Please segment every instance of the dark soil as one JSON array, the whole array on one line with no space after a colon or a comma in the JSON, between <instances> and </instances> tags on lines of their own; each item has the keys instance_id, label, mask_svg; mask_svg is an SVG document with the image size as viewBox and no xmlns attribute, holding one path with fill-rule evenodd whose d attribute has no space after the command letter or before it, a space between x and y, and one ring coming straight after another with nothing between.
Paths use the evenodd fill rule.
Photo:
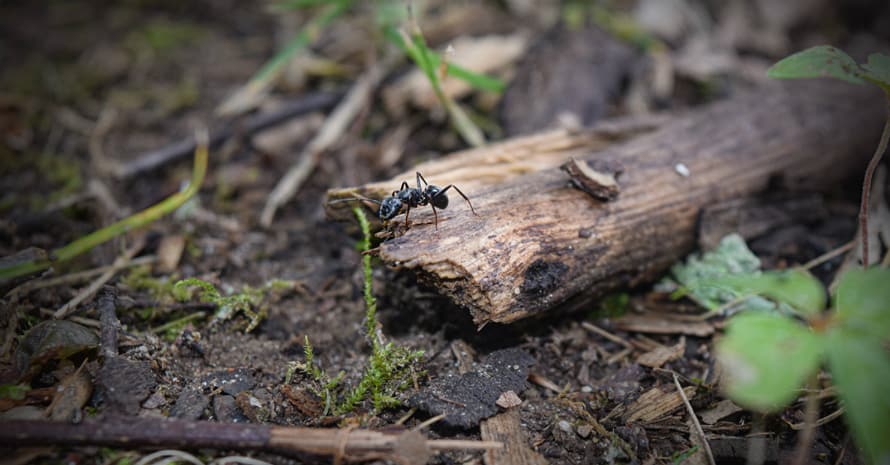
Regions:
<instances>
[{"instance_id":1,"label":"dark soil","mask_svg":"<svg viewBox=\"0 0 890 465\"><path fill-rule=\"evenodd\" d=\"M370 402L348 415L330 416L309 389L311 378L297 371L287 385L290 363L303 361L305 336L311 341L317 365L331 374L344 371L346 385L359 381L370 351L365 335L361 262L354 227L326 221L322 203L325 189L387 178L428 158L464 147L460 140L436 112L414 109L395 117L377 99L322 160L295 198L284 206L269 229L257 224L266 197L315 130L293 138L275 153L262 149L254 139L234 137L212 152L208 176L189 213L169 215L142 230L111 241L54 270L53 277L109 264L141 235L146 244L135 258L158 255L169 241L185 240L184 252L171 270L157 264L125 269L109 282L118 294L117 316L122 324L117 362L102 364L95 353L40 365L23 375L13 356L22 349L20 337L85 288L89 279L6 296L0 315L5 342L0 384L25 383L32 390L56 386L83 361L94 388L78 417L112 414L313 426L388 426L410 413L406 406L371 414ZM0 255L11 255L30 246L50 250L157 202L180 189L190 174L189 156L126 180L113 176L104 162L125 163L190 135L200 126L223 127L213 110L279 49L287 21L260 3L225 1L76 2L4 2L0 10L0 186ZM424 352L421 374L402 400L459 372L458 348L469 348L474 362L499 349L520 349L532 357L529 382L521 392L520 418L530 446L551 463L674 463L695 445L682 405L650 420L629 420L627 409L651 388L674 393L673 373L694 390L691 405L700 414L724 399L717 389L711 337L642 334L611 330L598 302L585 313L564 313L508 326L474 327L466 311L416 283L413 275L374 264L374 287L383 335L393 343ZM489 122L508 121L510 132L527 130L515 116L536 99L578 103L581 122L627 113L633 85L647 72L644 58L630 45L622 45L607 74L588 79L603 85L580 101L556 95L558 85L536 94L530 54L518 68L522 91L509 91L501 107L468 99ZM809 223L784 226L749 242L768 268L806 262L849 241L855 231L859 180L822 199L826 215ZM767 463L789 461L799 434L788 426L803 421L801 401L779 415L763 418L740 410L704 426L718 463L745 463L750 435L765 439ZM228 294L276 280L292 281L287 289L263 300L264 319L248 333L249 317L239 313L226 320L213 319L214 306L178 303L169 296L171 282L197 276ZM887 30L887 7L879 2L855 2L831 18L810 16L781 31L796 49L818 39L840 43L858 32ZM331 75L311 74L306 81L275 90L272 100L348 88L374 51L337 46L347 25L328 28L315 53L341 62L345 68ZM669 95L643 95L651 109L690 107L755 86L738 65L705 82L680 76ZM494 1L478 16L491 18L443 32L433 45L446 44L454 35L504 31L505 24L526 29L535 40L572 40L548 31L537 17L508 11ZM124 463L128 450L50 447L37 451L13 450L18 463ZM841 420L818 429L811 463L860 463ZM687 302L673 302L645 286L631 291L629 309L646 308L675 313L699 311ZM636 364L646 347L675 346L683 339L683 355L655 369ZM412 127L401 158L388 166L379 160L400 123ZM432 437L479 439L478 422L432 426ZM78 307L74 322L98 332L96 304L92 297ZM433 463L481 463L481 453L438 454ZM547 290L557 270L542 268L532 291ZM739 56L768 63L779 57L741 47ZM820 277L829 280L842 257L816 268ZM2 405L6 413L27 403L45 409L48 398ZM584 328L586 321L611 331L621 343ZM410 428L431 416L421 409L406 420ZM200 312L205 313L167 331L161 326ZM111 203L96 196L96 181L109 189ZM718 18L722 6L693 1ZM551 53L572 48L552 44L531 49ZM838 409L835 399L823 403L821 417ZM279 455L260 453L256 458L285 464ZM240 451L201 451L208 457L234 455ZM535 127L552 114L534 111ZM127 396L107 394L126 385ZM4 283L5 293L25 280ZM592 428L598 421L608 434Z\"/></svg>"}]
</instances>

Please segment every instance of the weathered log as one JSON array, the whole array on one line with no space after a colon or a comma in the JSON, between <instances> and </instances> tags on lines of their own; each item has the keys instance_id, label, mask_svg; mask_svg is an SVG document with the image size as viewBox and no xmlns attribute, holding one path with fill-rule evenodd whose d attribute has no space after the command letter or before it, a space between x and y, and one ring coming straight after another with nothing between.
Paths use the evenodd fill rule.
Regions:
<instances>
[{"instance_id":1,"label":"weathered log","mask_svg":"<svg viewBox=\"0 0 890 465\"><path fill-rule=\"evenodd\" d=\"M554 146L572 141L571 150L554 150L562 159L540 171L487 184L478 181L487 168L473 165L472 160L485 157L477 151L454 154L436 163L455 166L451 171L434 173L418 167L428 180L440 186L455 182L471 198L478 217L455 195L448 210L439 211L437 229L429 207L411 210L410 230L381 244L380 257L390 265L417 270L420 277L471 311L475 323L509 322L562 305L575 308L608 291L650 281L695 247L695 224L701 209L715 203L759 193L771 186L792 190L822 190L862 170L876 143L884 115L880 95L866 88L824 80L773 86L709 106L661 125L658 130L603 149L583 149L591 134L565 135ZM570 186L568 174L556 167L572 157L592 163L616 163L624 168L618 179L620 194L612 201L602 201ZM388 182L329 192L329 198L342 198L358 194L380 199L414 176L407 173ZM502 143L483 150L508 158L516 147L528 149L532 137ZM515 172L509 163L499 169L503 172Z\"/></svg>"}]
</instances>

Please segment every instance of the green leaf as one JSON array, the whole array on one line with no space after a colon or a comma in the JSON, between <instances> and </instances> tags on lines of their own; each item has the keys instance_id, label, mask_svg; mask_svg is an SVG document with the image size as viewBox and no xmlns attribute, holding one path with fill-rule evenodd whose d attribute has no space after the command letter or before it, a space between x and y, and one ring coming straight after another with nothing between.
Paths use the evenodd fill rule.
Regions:
<instances>
[{"instance_id":1,"label":"green leaf","mask_svg":"<svg viewBox=\"0 0 890 465\"><path fill-rule=\"evenodd\" d=\"M865 70L862 77L874 82L880 86L890 94L890 56L878 53L874 53L869 55L867 63L860 66Z\"/></svg>"},{"instance_id":2,"label":"green leaf","mask_svg":"<svg viewBox=\"0 0 890 465\"><path fill-rule=\"evenodd\" d=\"M830 77L843 80L852 83L860 84L865 82L860 78L860 69L854 60L844 52L832 46L816 46L794 54L779 61L767 70L767 76L773 78L784 79Z\"/></svg>"},{"instance_id":3,"label":"green leaf","mask_svg":"<svg viewBox=\"0 0 890 465\"><path fill-rule=\"evenodd\" d=\"M762 312L747 312L734 317L729 323L726 336L718 343L717 357L727 373L726 393L737 403L751 409L766 412L780 409L796 397L798 389L819 366L823 351L823 346L821 337L789 318L778 314Z\"/></svg>"},{"instance_id":4,"label":"green leaf","mask_svg":"<svg viewBox=\"0 0 890 465\"><path fill-rule=\"evenodd\" d=\"M705 281L700 284L729 289L741 295L758 294L778 302L786 303L799 312L806 315L812 315L825 309L826 303L825 290L820 281L805 270L793 270L771 271L757 274L739 275L729 275Z\"/></svg>"},{"instance_id":5,"label":"green leaf","mask_svg":"<svg viewBox=\"0 0 890 465\"><path fill-rule=\"evenodd\" d=\"M743 238L737 234L730 234L723 238L716 248L701 255L690 255L684 263L675 264L671 269L671 273L678 283L686 288L684 294L688 295L701 305L710 310L715 310L725 303L741 296L737 293L711 286L704 286L699 283L724 276L743 273L747 274L754 273L760 269L760 260L748 248Z\"/></svg>"},{"instance_id":6,"label":"green leaf","mask_svg":"<svg viewBox=\"0 0 890 465\"><path fill-rule=\"evenodd\" d=\"M890 357L879 339L863 338L860 334L846 331L841 327L828 332L832 349L828 355L833 381L847 410L846 419L858 444L864 450L869 462L873 464L890 464L890 398L887 394L890 383Z\"/></svg>"},{"instance_id":7,"label":"green leaf","mask_svg":"<svg viewBox=\"0 0 890 465\"><path fill-rule=\"evenodd\" d=\"M849 331L872 335L878 338L886 339L890 338L890 269L871 268L867 270L856 269L846 272L840 279L835 296L836 317L840 326Z\"/></svg>"}]
</instances>

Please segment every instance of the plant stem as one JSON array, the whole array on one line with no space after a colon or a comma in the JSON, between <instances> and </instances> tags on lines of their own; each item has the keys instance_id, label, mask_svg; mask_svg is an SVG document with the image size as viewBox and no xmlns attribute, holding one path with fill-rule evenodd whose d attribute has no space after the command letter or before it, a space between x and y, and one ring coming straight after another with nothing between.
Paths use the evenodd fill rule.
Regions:
<instances>
[{"instance_id":1,"label":"plant stem","mask_svg":"<svg viewBox=\"0 0 890 465\"><path fill-rule=\"evenodd\" d=\"M890 92L885 92L885 102L887 105L887 116L878 146L868 165L863 183L863 188L859 216L862 246L862 256L863 268L867 269L869 265L868 242L868 216L872 179L875 171L881 160L883 154L886 150L890 136Z\"/></svg>"},{"instance_id":2,"label":"plant stem","mask_svg":"<svg viewBox=\"0 0 890 465\"><path fill-rule=\"evenodd\" d=\"M811 377L807 385L810 389L805 402L804 415L804 428L799 438L792 465L803 465L808 462L811 447L814 439L817 419L819 413L820 399L818 391L818 372Z\"/></svg>"}]
</instances>

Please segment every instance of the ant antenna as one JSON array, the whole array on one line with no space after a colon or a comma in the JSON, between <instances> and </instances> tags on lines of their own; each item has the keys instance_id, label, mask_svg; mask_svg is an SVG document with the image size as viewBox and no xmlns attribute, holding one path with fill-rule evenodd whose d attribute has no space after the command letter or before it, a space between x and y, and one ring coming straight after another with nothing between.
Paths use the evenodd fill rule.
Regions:
<instances>
[{"instance_id":1,"label":"ant antenna","mask_svg":"<svg viewBox=\"0 0 890 465\"><path fill-rule=\"evenodd\" d=\"M374 203L380 205L382 202L379 200L369 198L362 196L355 197L339 199L332 200L327 202L329 204L341 203L345 202L358 201L366 201Z\"/></svg>"}]
</instances>

